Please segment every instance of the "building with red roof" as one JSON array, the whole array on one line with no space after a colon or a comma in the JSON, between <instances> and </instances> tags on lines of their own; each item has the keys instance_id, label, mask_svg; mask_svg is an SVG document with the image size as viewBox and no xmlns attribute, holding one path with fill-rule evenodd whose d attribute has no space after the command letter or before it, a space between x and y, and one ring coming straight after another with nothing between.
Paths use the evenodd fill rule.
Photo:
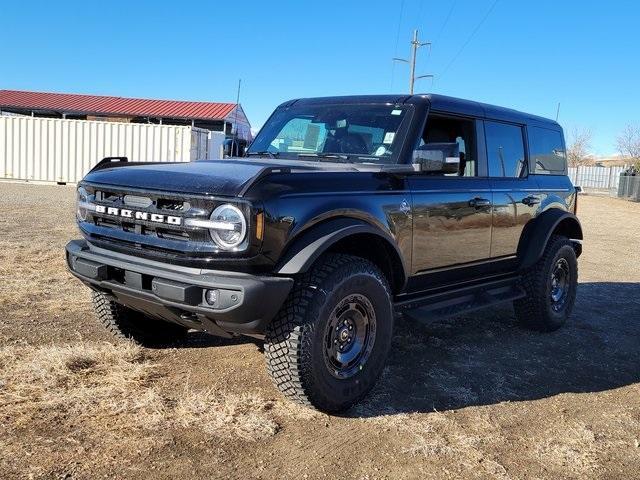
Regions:
<instances>
[{"instance_id":1,"label":"building with red roof","mask_svg":"<svg viewBox=\"0 0 640 480\"><path fill-rule=\"evenodd\" d=\"M179 125L189 125L214 131L221 131L229 135L237 132L239 138L251 140L250 124L240 104L230 103L129 98L108 96L4 90L0 90L0 115L4 112L37 117L63 118L85 120L92 120Z\"/></svg>"}]
</instances>

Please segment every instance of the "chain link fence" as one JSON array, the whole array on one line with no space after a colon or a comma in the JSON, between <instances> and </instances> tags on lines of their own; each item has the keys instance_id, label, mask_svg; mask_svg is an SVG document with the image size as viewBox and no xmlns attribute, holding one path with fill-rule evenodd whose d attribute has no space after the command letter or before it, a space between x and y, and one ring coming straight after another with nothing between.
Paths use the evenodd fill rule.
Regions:
<instances>
[{"instance_id":1,"label":"chain link fence","mask_svg":"<svg viewBox=\"0 0 640 480\"><path fill-rule=\"evenodd\" d=\"M640 175L629 175L621 174L617 188L610 190L611 196L633 201L640 202Z\"/></svg>"},{"instance_id":2,"label":"chain link fence","mask_svg":"<svg viewBox=\"0 0 640 480\"><path fill-rule=\"evenodd\" d=\"M569 167L568 174L574 185L580 186L585 193L608 195L616 197L634 201L640 201L640 172L628 167L611 167L589 166L581 166L579 167Z\"/></svg>"}]
</instances>

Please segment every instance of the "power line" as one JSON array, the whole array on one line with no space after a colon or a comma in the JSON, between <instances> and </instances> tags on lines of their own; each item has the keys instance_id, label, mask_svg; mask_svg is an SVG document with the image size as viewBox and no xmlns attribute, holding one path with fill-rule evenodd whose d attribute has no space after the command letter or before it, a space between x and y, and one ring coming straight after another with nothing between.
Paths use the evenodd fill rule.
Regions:
<instances>
[{"instance_id":1,"label":"power line","mask_svg":"<svg viewBox=\"0 0 640 480\"><path fill-rule=\"evenodd\" d=\"M405 1L403 0L401 2L399 15L398 22L396 37L395 48L394 54L397 54L397 51L399 44L400 33L404 7Z\"/></svg>"},{"instance_id":2,"label":"power line","mask_svg":"<svg viewBox=\"0 0 640 480\"><path fill-rule=\"evenodd\" d=\"M396 37L395 47L394 52L394 56L397 56L398 49L399 43L401 26L403 14L404 6L404 0L401 1ZM395 71L395 62L393 62L392 67L390 91L393 91L393 87Z\"/></svg>"},{"instance_id":3,"label":"power line","mask_svg":"<svg viewBox=\"0 0 640 480\"><path fill-rule=\"evenodd\" d=\"M424 4L424 0L419 0L418 13L416 17L418 21L417 25L419 26L422 25L423 11Z\"/></svg>"},{"instance_id":4,"label":"power line","mask_svg":"<svg viewBox=\"0 0 640 480\"><path fill-rule=\"evenodd\" d=\"M491 6L484 16L474 29L470 35L456 54L441 73L438 75L438 79L441 79L452 65L457 59L474 37L480 28L489 16L498 2L498 0L494 0Z\"/></svg>"},{"instance_id":5,"label":"power line","mask_svg":"<svg viewBox=\"0 0 640 480\"><path fill-rule=\"evenodd\" d=\"M451 17L455 7L457 3L457 0L454 0L442 25L433 43L436 44L440 38Z\"/></svg>"}]
</instances>

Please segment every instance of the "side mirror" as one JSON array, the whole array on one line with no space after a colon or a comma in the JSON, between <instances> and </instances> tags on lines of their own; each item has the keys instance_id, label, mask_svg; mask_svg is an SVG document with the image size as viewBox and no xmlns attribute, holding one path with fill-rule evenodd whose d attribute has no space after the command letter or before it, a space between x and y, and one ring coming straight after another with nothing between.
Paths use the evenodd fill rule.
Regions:
<instances>
[{"instance_id":1,"label":"side mirror","mask_svg":"<svg viewBox=\"0 0 640 480\"><path fill-rule=\"evenodd\" d=\"M459 145L456 143L428 143L417 148L413 153L413 161L414 169L421 172L440 173L444 174L451 173L457 173L459 169L460 161Z\"/></svg>"}]
</instances>

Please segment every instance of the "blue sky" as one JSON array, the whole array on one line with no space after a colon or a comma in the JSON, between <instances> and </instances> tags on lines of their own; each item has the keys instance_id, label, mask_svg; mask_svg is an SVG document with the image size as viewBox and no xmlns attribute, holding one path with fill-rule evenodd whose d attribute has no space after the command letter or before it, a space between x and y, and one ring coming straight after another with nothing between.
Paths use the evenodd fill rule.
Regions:
<instances>
[{"instance_id":1,"label":"blue sky","mask_svg":"<svg viewBox=\"0 0 640 480\"><path fill-rule=\"evenodd\" d=\"M433 41L431 52L421 49L417 73L436 74L435 80L419 80L416 90L451 95L507 106L553 118L560 101L560 121L568 132L574 127L593 129L593 149L600 154L615 153L615 137L626 123L640 123L640 37L637 32L640 15L640 2L630 0L590 1L539 0L534 2L496 0L364 0L201 2L49 2L0 0L0 88L192 100L235 101L237 79L243 78L241 101L254 127L260 127L273 108L282 101L293 97L407 91L408 66L392 64L392 56L408 56L411 30L418 27L421 39Z\"/></svg>"}]
</instances>

